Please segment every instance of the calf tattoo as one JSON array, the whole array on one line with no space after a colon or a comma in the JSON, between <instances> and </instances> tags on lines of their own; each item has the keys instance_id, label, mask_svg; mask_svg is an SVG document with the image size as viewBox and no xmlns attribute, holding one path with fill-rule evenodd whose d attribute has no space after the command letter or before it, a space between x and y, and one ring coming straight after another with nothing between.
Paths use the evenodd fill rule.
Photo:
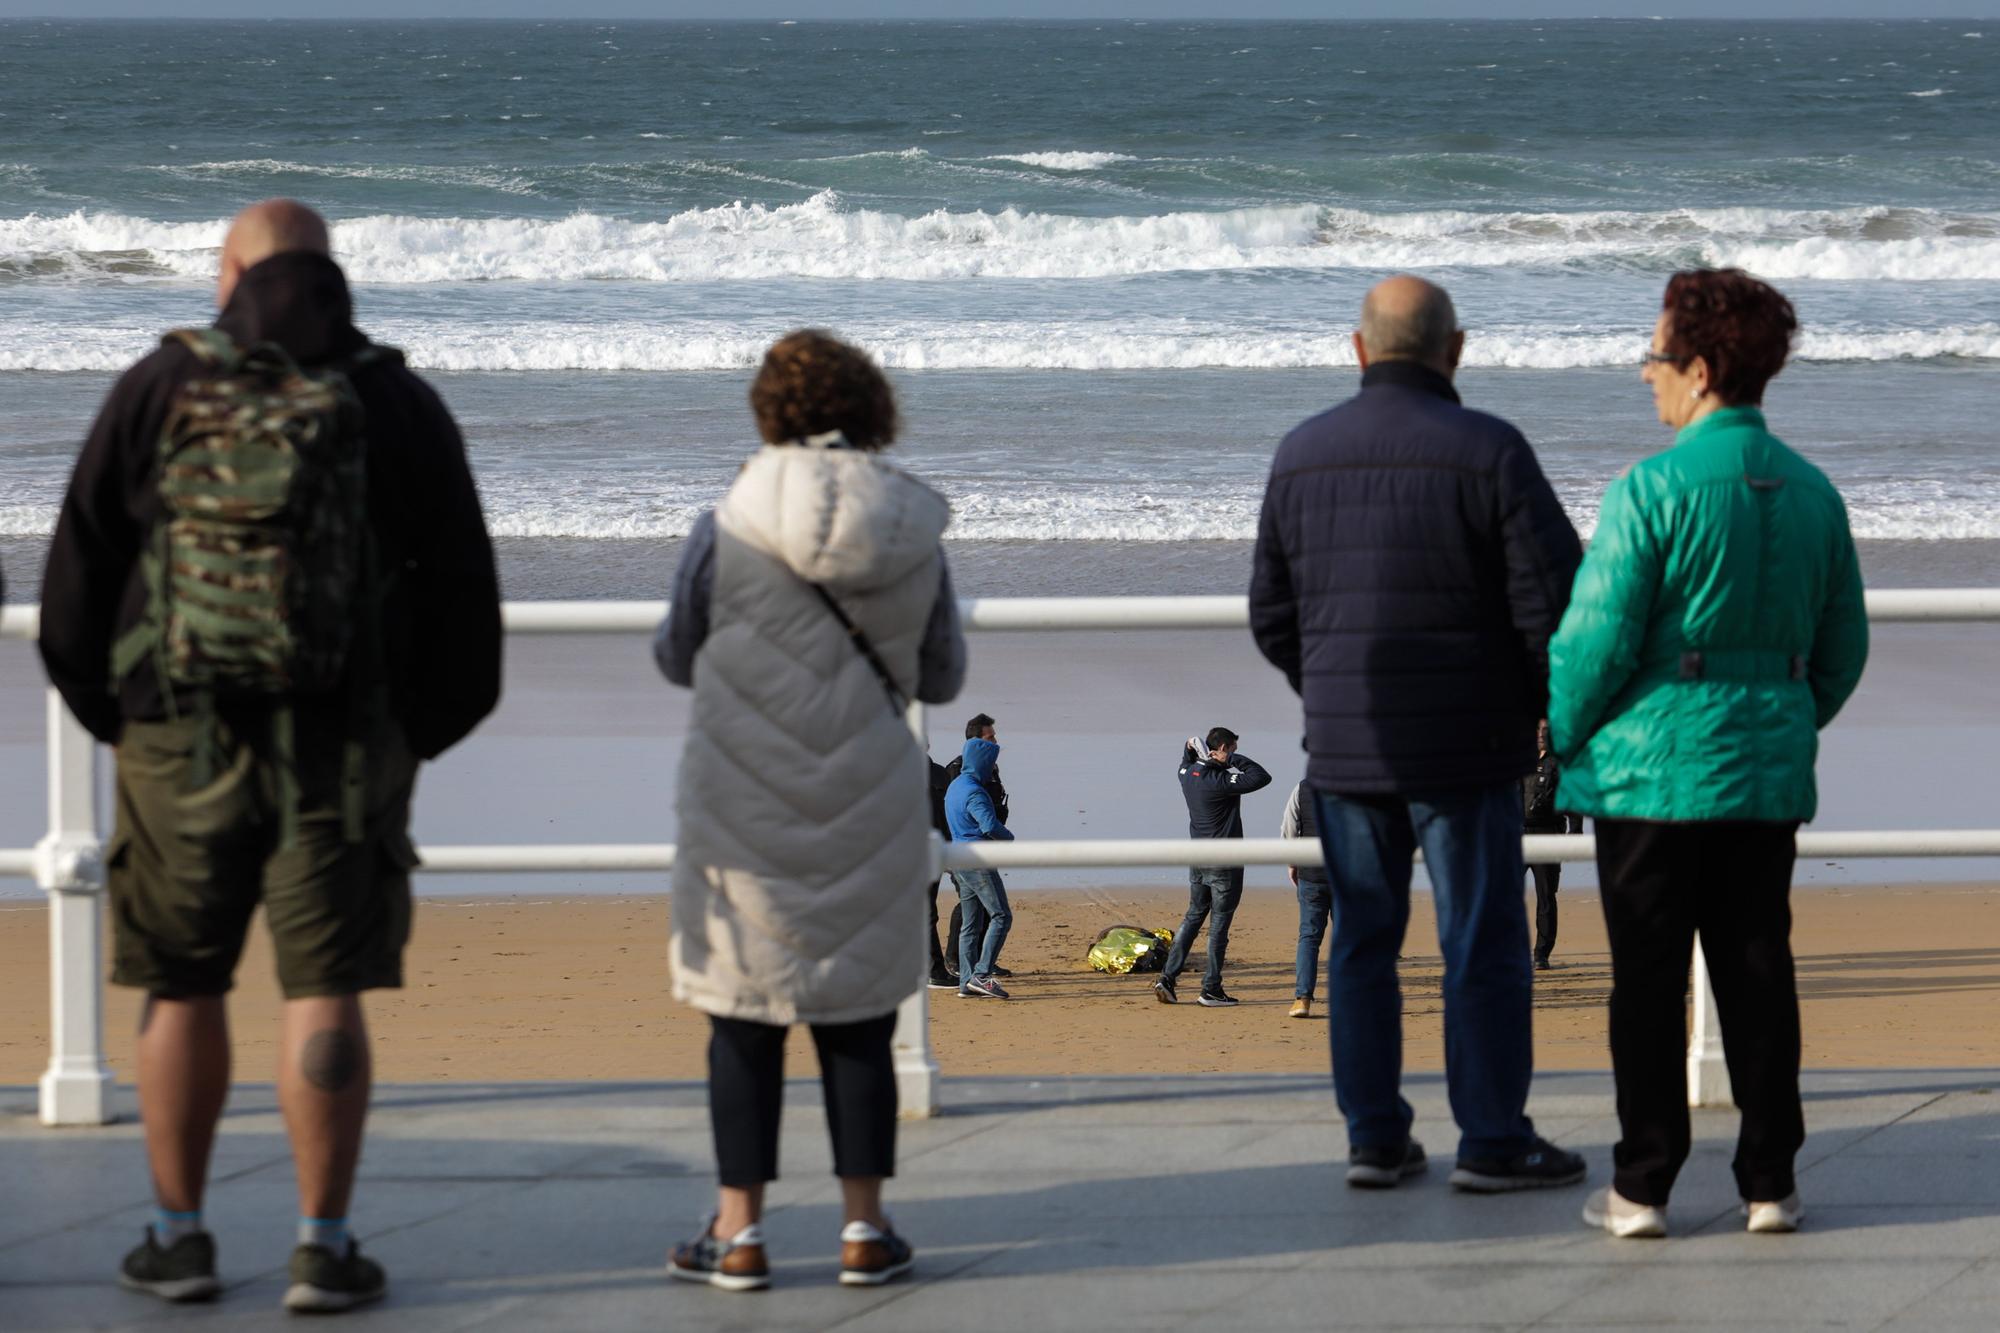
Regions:
<instances>
[{"instance_id":1,"label":"calf tattoo","mask_svg":"<svg viewBox=\"0 0 2000 1333\"><path fill-rule=\"evenodd\" d=\"M301 1057L301 1069L307 1081L320 1091L338 1093L351 1086L361 1071L364 1049L357 1035L344 1029L327 1029L314 1034L306 1041Z\"/></svg>"}]
</instances>

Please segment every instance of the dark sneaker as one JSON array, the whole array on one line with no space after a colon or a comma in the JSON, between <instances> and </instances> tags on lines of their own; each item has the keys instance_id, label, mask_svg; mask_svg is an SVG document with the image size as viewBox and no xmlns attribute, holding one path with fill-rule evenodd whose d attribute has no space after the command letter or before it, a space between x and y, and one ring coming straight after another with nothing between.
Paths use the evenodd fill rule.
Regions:
<instances>
[{"instance_id":1,"label":"dark sneaker","mask_svg":"<svg viewBox=\"0 0 2000 1333\"><path fill-rule=\"evenodd\" d=\"M1392 1188L1402 1180L1427 1170L1427 1159L1422 1144L1411 1137L1402 1146L1352 1148L1345 1180L1351 1187L1376 1189Z\"/></svg>"},{"instance_id":2,"label":"dark sneaker","mask_svg":"<svg viewBox=\"0 0 2000 1333\"><path fill-rule=\"evenodd\" d=\"M1448 1180L1453 1187L1463 1191L1493 1193L1566 1186L1581 1182L1587 1173L1584 1158L1538 1138L1523 1152L1507 1158L1481 1159L1460 1158Z\"/></svg>"},{"instance_id":3,"label":"dark sneaker","mask_svg":"<svg viewBox=\"0 0 2000 1333\"><path fill-rule=\"evenodd\" d=\"M1220 989L1213 991L1202 990L1198 998L1198 1003L1204 1007L1234 1007L1239 1003L1235 998Z\"/></svg>"},{"instance_id":4,"label":"dark sneaker","mask_svg":"<svg viewBox=\"0 0 2000 1333\"><path fill-rule=\"evenodd\" d=\"M995 977L1006 978L1012 977L1014 974L1011 970L1003 966L996 965L992 971L991 975Z\"/></svg>"},{"instance_id":5,"label":"dark sneaker","mask_svg":"<svg viewBox=\"0 0 2000 1333\"><path fill-rule=\"evenodd\" d=\"M929 989L938 990L957 990L960 984L957 976L947 971L932 971L928 978L927 985Z\"/></svg>"},{"instance_id":6,"label":"dark sneaker","mask_svg":"<svg viewBox=\"0 0 2000 1333\"><path fill-rule=\"evenodd\" d=\"M1174 982L1162 977L1153 984L1155 996L1159 1003L1172 1005L1178 1002Z\"/></svg>"},{"instance_id":7,"label":"dark sneaker","mask_svg":"<svg viewBox=\"0 0 2000 1333\"><path fill-rule=\"evenodd\" d=\"M668 1273L677 1279L708 1284L727 1291L759 1290L769 1287L770 1275L760 1225L752 1223L726 1241L714 1236L712 1217L698 1236L676 1247L668 1261Z\"/></svg>"},{"instance_id":8,"label":"dark sneaker","mask_svg":"<svg viewBox=\"0 0 2000 1333\"><path fill-rule=\"evenodd\" d=\"M208 1232L196 1232L182 1237L170 1246L160 1247L150 1225L143 1243L128 1253L122 1262L119 1281L124 1288L147 1293L169 1302L182 1303L213 1300L222 1290L215 1269L215 1243Z\"/></svg>"},{"instance_id":9,"label":"dark sneaker","mask_svg":"<svg viewBox=\"0 0 2000 1333\"><path fill-rule=\"evenodd\" d=\"M343 1256L323 1246L300 1244L293 1251L289 1265L290 1285L283 1298L284 1308L299 1313L339 1313L382 1298L386 1293L386 1274L380 1265L360 1255L356 1243L350 1238Z\"/></svg>"},{"instance_id":10,"label":"dark sneaker","mask_svg":"<svg viewBox=\"0 0 2000 1333\"><path fill-rule=\"evenodd\" d=\"M847 1224L841 1233L842 1255L839 1282L843 1285L878 1287L910 1271L915 1260L912 1247L892 1230L879 1229L866 1222L856 1221Z\"/></svg>"},{"instance_id":11,"label":"dark sneaker","mask_svg":"<svg viewBox=\"0 0 2000 1333\"><path fill-rule=\"evenodd\" d=\"M1009 993L991 976L973 978L964 989L972 996L1006 1000L1010 998Z\"/></svg>"},{"instance_id":12,"label":"dark sneaker","mask_svg":"<svg viewBox=\"0 0 2000 1333\"><path fill-rule=\"evenodd\" d=\"M1533 964L1534 970L1549 970L1551 966L1550 958L1546 955L1535 955L1533 959Z\"/></svg>"}]
</instances>

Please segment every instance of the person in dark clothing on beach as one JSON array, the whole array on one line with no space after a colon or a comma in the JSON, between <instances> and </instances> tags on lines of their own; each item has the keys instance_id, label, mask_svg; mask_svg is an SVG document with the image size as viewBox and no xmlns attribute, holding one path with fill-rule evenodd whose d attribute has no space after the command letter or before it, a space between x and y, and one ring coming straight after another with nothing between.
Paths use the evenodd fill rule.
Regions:
<instances>
[{"instance_id":1,"label":"person in dark clothing on beach","mask_svg":"<svg viewBox=\"0 0 2000 1333\"><path fill-rule=\"evenodd\" d=\"M371 1068L361 992L401 986L416 857L407 833L416 767L462 739L497 703L501 674L501 626L493 552L457 426L433 390L354 326L348 286L319 215L292 200L269 200L239 214L223 243L215 327L172 334L113 387L78 458L50 547L42 596L40 649L51 680L82 725L117 751L115 825L107 855L107 895L115 936L112 982L146 991L136 1055L138 1087L157 1208L144 1242L124 1259L122 1285L177 1302L218 1296L214 1241L200 1218L211 1151L231 1078L225 1001L253 914L262 905L284 995L277 1092L296 1165L301 1222L283 1303L292 1310L337 1312L383 1296L387 1278L348 1236L347 1216L370 1094ZM283 521L266 521L272 490L285 496Z\"/></svg>"},{"instance_id":2,"label":"person in dark clothing on beach","mask_svg":"<svg viewBox=\"0 0 2000 1333\"><path fill-rule=\"evenodd\" d=\"M950 841L949 829L942 824L944 792L963 772L963 754L941 767L933 765L933 822ZM932 989L958 989L962 982L954 969L957 953L955 943L949 951L934 947L929 984ZM1008 823L1010 815L1009 797L996 765L989 781L982 783L1001 824ZM997 740L996 719L982 712L969 719L965 727L965 739ZM963 919L963 906L954 902L945 939L953 942L959 938ZM931 916L932 940L936 942L936 894L933 890ZM1010 969L996 966L994 976L1005 977L1014 975Z\"/></svg>"},{"instance_id":3,"label":"person in dark clothing on beach","mask_svg":"<svg viewBox=\"0 0 2000 1333\"><path fill-rule=\"evenodd\" d=\"M1327 999L1334 1085L1350 1138L1349 1184L1390 1187L1426 1166L1401 1094L1401 1000L1396 961L1408 924L1414 853L1421 846L1433 892L1443 960L1449 1102L1461 1133L1452 1184L1461 1190L1496 1191L1576 1183L1586 1174L1583 1158L1541 1140L1525 1111L1532 1072L1532 977L1522 894L1520 777L1532 767L1534 725L1546 712L1548 647L1581 557L1580 542L1527 441L1507 421L1464 407L1452 382L1465 341L1448 294L1431 282L1400 274L1369 292L1354 343L1362 371L1360 393L1290 431L1274 456L1254 550L1249 606L1254 640L1302 698L1311 789L1334 900Z\"/></svg>"},{"instance_id":4,"label":"person in dark clothing on beach","mask_svg":"<svg viewBox=\"0 0 2000 1333\"><path fill-rule=\"evenodd\" d=\"M1273 779L1263 767L1237 752L1238 735L1223 727L1214 727L1202 738L1191 738L1185 743L1177 774L1189 814L1191 839L1242 839L1241 797L1267 787ZM1197 1002L1205 1007L1232 1007L1238 1002L1223 989L1222 976L1232 919L1241 897L1245 869L1240 865L1190 868L1190 903L1154 989L1158 1001L1167 1004L1177 1003L1176 984L1197 933L1212 914L1203 987Z\"/></svg>"},{"instance_id":5,"label":"person in dark clothing on beach","mask_svg":"<svg viewBox=\"0 0 2000 1333\"><path fill-rule=\"evenodd\" d=\"M1543 719L1537 732L1538 758L1535 771L1522 779L1524 832L1531 834L1582 833L1583 817L1559 812L1556 805L1559 772L1557 760L1551 749L1549 723ZM1536 896L1534 967L1538 970L1548 970L1557 934L1558 912L1556 899L1561 871L1561 862L1530 863Z\"/></svg>"}]
</instances>

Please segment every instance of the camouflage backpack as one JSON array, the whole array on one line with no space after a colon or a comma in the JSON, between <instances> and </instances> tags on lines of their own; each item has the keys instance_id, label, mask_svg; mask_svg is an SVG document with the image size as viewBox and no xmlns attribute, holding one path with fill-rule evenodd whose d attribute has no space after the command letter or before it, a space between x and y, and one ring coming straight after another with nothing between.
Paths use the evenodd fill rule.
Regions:
<instances>
[{"instance_id":1,"label":"camouflage backpack","mask_svg":"<svg viewBox=\"0 0 2000 1333\"><path fill-rule=\"evenodd\" d=\"M266 342L242 348L219 329L176 330L163 340L194 351L206 368L179 389L161 434L156 479L162 512L142 559L146 613L112 648L112 675L118 680L151 663L170 717L185 698L212 722L217 698L271 700L275 745L292 797L283 813L287 845L295 831L291 699L346 691L354 707L369 706L379 683L380 601L367 508L363 412L345 372L370 361L401 358L395 350L370 346L338 367L305 371L281 348ZM358 739L349 740L346 776L349 836L358 840L364 803L360 785L364 756ZM196 744L195 782L211 779L213 725ZM362 731L350 715L349 737Z\"/></svg>"}]
</instances>

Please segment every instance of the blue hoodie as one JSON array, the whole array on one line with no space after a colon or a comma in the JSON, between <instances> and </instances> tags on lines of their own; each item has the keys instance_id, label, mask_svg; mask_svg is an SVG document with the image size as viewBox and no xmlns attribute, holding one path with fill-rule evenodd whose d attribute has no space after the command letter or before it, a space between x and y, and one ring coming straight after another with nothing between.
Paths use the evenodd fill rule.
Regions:
<instances>
[{"instance_id":1,"label":"blue hoodie","mask_svg":"<svg viewBox=\"0 0 2000 1333\"><path fill-rule=\"evenodd\" d=\"M1000 822L984 783L991 780L995 772L1000 747L994 742L978 738L966 740L962 754L962 771L946 790L945 807L950 839L954 841L1013 840L1011 832Z\"/></svg>"}]
</instances>

